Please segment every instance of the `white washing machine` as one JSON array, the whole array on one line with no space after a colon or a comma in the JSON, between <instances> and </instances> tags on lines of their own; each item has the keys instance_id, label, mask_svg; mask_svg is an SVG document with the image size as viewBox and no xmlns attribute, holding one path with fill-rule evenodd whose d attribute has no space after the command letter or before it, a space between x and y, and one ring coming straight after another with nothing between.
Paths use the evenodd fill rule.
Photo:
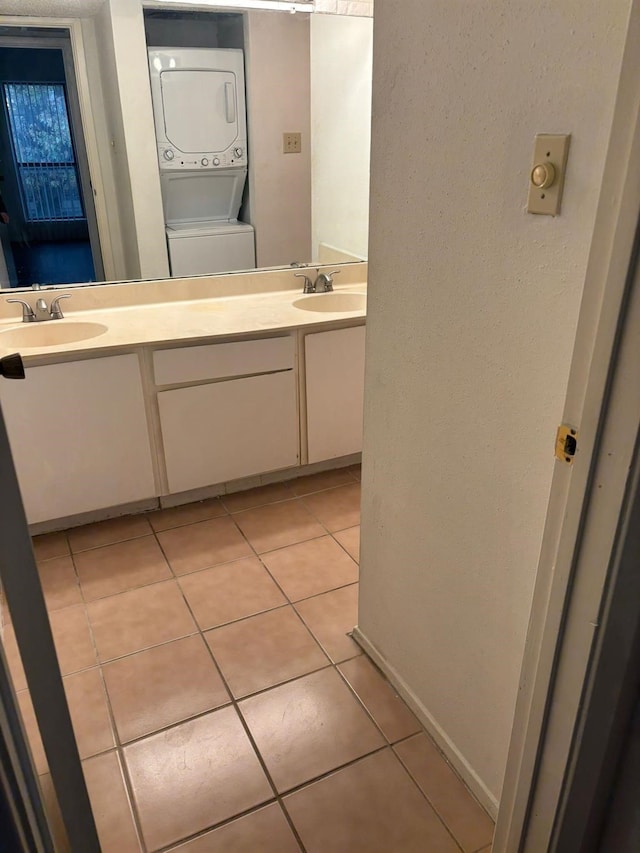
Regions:
<instances>
[{"instance_id":1,"label":"white washing machine","mask_svg":"<svg viewBox=\"0 0 640 853\"><path fill-rule=\"evenodd\" d=\"M234 49L151 48L148 53L156 135L167 238L172 276L185 276L255 268L255 243L252 225L237 221L246 179L248 165L243 51Z\"/></svg>"},{"instance_id":2,"label":"white washing machine","mask_svg":"<svg viewBox=\"0 0 640 853\"><path fill-rule=\"evenodd\" d=\"M254 230L251 225L239 222L192 222L168 225L166 229L172 273L173 277L192 276L255 269L255 253Z\"/></svg>"}]
</instances>

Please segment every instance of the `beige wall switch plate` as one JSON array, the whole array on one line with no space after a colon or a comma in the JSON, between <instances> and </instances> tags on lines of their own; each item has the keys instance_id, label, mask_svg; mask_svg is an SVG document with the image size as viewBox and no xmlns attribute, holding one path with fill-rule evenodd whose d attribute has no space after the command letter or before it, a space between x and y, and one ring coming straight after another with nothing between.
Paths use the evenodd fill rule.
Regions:
<instances>
[{"instance_id":1,"label":"beige wall switch plate","mask_svg":"<svg viewBox=\"0 0 640 853\"><path fill-rule=\"evenodd\" d=\"M538 134L535 139L533 161L529 181L529 191L527 209L529 213L554 216L559 215L560 210L570 139L570 135L550 134Z\"/></svg>"},{"instance_id":2,"label":"beige wall switch plate","mask_svg":"<svg viewBox=\"0 0 640 853\"><path fill-rule=\"evenodd\" d=\"M301 133L283 133L283 153L287 154L290 153L301 153L302 146L301 143Z\"/></svg>"}]
</instances>

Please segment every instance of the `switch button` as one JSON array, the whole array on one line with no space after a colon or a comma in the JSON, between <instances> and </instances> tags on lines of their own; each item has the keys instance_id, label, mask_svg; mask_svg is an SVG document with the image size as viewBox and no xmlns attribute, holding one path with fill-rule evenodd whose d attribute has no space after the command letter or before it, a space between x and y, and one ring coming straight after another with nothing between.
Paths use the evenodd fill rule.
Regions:
<instances>
[{"instance_id":1,"label":"switch button","mask_svg":"<svg viewBox=\"0 0 640 853\"><path fill-rule=\"evenodd\" d=\"M545 189L553 185L556 175L554 165L550 162L538 164L533 168L531 175L531 181L536 188Z\"/></svg>"}]
</instances>

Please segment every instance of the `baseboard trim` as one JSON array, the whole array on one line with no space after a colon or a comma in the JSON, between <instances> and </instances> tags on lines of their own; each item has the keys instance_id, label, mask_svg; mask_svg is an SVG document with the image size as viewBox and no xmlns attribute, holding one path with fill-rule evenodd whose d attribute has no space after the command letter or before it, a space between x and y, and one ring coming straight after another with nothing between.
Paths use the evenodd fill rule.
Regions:
<instances>
[{"instance_id":1,"label":"baseboard trim","mask_svg":"<svg viewBox=\"0 0 640 853\"><path fill-rule=\"evenodd\" d=\"M499 803L475 772L468 762L392 665L386 659L377 648L362 632L357 625L353 631L352 637L384 674L414 713L420 722L472 793L494 820L497 816Z\"/></svg>"},{"instance_id":2,"label":"baseboard trim","mask_svg":"<svg viewBox=\"0 0 640 853\"><path fill-rule=\"evenodd\" d=\"M29 525L29 531L32 536L63 530L116 517L141 513L159 509L170 508L279 482L289 482L301 477L330 470L335 470L361 463L361 452L352 455L280 470L233 481L208 486L193 490L154 497L130 503L98 509L66 517L35 522Z\"/></svg>"}]
</instances>

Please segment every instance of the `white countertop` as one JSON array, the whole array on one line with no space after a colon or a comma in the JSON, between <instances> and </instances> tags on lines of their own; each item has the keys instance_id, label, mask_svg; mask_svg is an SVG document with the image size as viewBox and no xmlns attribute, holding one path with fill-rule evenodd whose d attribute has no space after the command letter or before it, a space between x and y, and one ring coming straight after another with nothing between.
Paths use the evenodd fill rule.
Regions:
<instances>
[{"instance_id":1,"label":"white countertop","mask_svg":"<svg viewBox=\"0 0 640 853\"><path fill-rule=\"evenodd\" d=\"M60 356L87 353L95 354L146 346L191 342L220 337L227 338L310 327L321 327L340 322L357 320L366 316L366 310L344 311L310 311L295 307L293 303L303 297L300 290L288 290L141 304L73 311L68 301L60 303L66 319L29 324L8 320L0 320L0 356L19 351L26 363L59 360ZM11 329L25 329L54 324L73 324L78 322L103 324L107 328L103 334L83 340L47 346L7 346L3 341L3 331ZM334 293L366 293L366 283L335 286ZM319 300L331 294L318 294L313 298Z\"/></svg>"}]
</instances>

